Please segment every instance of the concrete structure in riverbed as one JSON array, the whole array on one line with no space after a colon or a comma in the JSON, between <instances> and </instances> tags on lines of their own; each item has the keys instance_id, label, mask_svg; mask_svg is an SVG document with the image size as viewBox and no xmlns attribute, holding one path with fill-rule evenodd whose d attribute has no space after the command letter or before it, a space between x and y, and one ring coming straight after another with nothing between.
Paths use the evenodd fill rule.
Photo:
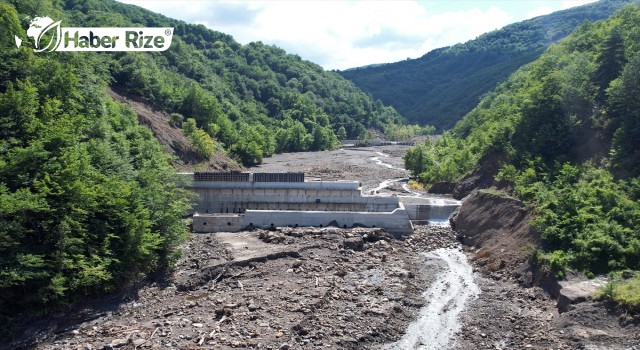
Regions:
<instances>
[{"instance_id":1,"label":"concrete structure in riverbed","mask_svg":"<svg viewBox=\"0 0 640 350\"><path fill-rule=\"evenodd\" d=\"M395 234L405 234L413 232L413 228L406 210L396 197L362 196L359 182L349 181L304 181L304 174L298 173L195 173L187 184L199 197L193 218L193 232L239 231L248 227L266 228L288 226L328 226L347 227L360 226L384 228Z\"/></svg>"},{"instance_id":2,"label":"concrete structure in riverbed","mask_svg":"<svg viewBox=\"0 0 640 350\"><path fill-rule=\"evenodd\" d=\"M385 228L388 232L398 235L413 233L413 226L411 220L430 220L434 214L446 219L454 209L435 209L428 205L410 204L408 210L396 196L383 196L363 195L360 184L354 181L305 181L304 173L251 173L229 172L219 173L203 172L186 175L185 186L197 193L199 198L193 217L193 232L202 232L239 231L249 227L267 228L288 226L292 227L303 226L334 226L344 228L359 226Z\"/></svg>"}]
</instances>

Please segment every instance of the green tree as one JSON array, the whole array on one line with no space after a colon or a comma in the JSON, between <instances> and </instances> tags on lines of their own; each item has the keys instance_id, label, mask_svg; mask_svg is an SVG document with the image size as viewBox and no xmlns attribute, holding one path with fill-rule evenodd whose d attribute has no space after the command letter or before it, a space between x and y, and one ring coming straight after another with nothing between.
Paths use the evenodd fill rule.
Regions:
<instances>
[{"instance_id":1,"label":"green tree","mask_svg":"<svg viewBox=\"0 0 640 350\"><path fill-rule=\"evenodd\" d=\"M347 138L347 134L346 130L344 126L340 126L336 134L336 137L340 140L344 140Z\"/></svg>"},{"instance_id":2,"label":"green tree","mask_svg":"<svg viewBox=\"0 0 640 350\"><path fill-rule=\"evenodd\" d=\"M203 130L197 127L195 119L189 117L182 125L183 131L189 139L199 155L205 159L209 159L213 153L215 149L215 144L209 135Z\"/></svg>"},{"instance_id":3,"label":"green tree","mask_svg":"<svg viewBox=\"0 0 640 350\"><path fill-rule=\"evenodd\" d=\"M613 81L609 90L608 89L610 109L617 126L614 136L614 143L612 151L615 160L618 165L619 170L625 170L636 176L640 174L640 150L638 146L640 139L640 54L636 53L625 66L622 72L621 77Z\"/></svg>"},{"instance_id":4,"label":"green tree","mask_svg":"<svg viewBox=\"0 0 640 350\"><path fill-rule=\"evenodd\" d=\"M598 87L598 100L602 103L605 101L606 91L612 81L617 78L621 71L625 61L624 53L625 51L624 44L624 40L620 30L617 26L612 28L603 42L602 45L597 62L598 64L598 68L596 72L595 81Z\"/></svg>"}]
</instances>

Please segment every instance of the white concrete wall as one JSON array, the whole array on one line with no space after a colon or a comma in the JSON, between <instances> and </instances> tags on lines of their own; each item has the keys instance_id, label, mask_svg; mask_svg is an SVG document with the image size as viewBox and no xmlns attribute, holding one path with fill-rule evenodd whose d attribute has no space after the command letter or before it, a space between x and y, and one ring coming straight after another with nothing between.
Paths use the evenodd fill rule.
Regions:
<instances>
[{"instance_id":1,"label":"white concrete wall","mask_svg":"<svg viewBox=\"0 0 640 350\"><path fill-rule=\"evenodd\" d=\"M294 211L250 210L243 214L235 215L197 214L193 216L193 228L195 232L239 231L246 227L252 226L262 228L293 226L308 226L325 227L334 222L337 227L351 227L358 225L383 228L394 234L407 234L413 231L406 209L401 205L391 212L344 212L322 211L310 211L306 212ZM236 223L235 218L239 218Z\"/></svg>"},{"instance_id":2,"label":"white concrete wall","mask_svg":"<svg viewBox=\"0 0 640 350\"><path fill-rule=\"evenodd\" d=\"M356 225L385 228L392 233L403 234L412 232L412 227L406 210L396 197L362 196L359 183L354 181L281 183L267 182L202 182L198 181L186 186L197 193L199 198L193 219L193 228L195 232L238 231L250 225L263 228L289 226L326 226L335 221L339 227L352 227Z\"/></svg>"},{"instance_id":3,"label":"white concrete wall","mask_svg":"<svg viewBox=\"0 0 640 350\"><path fill-rule=\"evenodd\" d=\"M221 232L236 232L245 228L242 215L233 214L231 215L199 215L197 214L193 216L193 231L198 233Z\"/></svg>"},{"instance_id":4,"label":"white concrete wall","mask_svg":"<svg viewBox=\"0 0 640 350\"><path fill-rule=\"evenodd\" d=\"M359 189L345 189L340 186L334 187L325 182L323 186L318 186L318 183L291 183L295 187L291 188L280 186L286 184L277 184L278 186L271 187L267 186L274 183L254 183L261 186L250 186L246 183L234 182L218 183L213 187L195 185L190 188L199 195L195 211L201 213L240 213L246 210L288 210L311 211L367 211L386 212L391 211L398 207L398 197L363 197ZM309 184L309 187L302 187L301 184ZM227 184L227 187L217 186L220 184Z\"/></svg>"}]
</instances>

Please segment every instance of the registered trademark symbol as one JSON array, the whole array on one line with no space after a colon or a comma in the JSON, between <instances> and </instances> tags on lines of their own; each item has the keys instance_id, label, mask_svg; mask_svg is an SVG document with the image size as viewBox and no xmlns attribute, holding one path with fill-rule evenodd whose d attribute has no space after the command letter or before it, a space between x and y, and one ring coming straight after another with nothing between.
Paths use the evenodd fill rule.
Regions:
<instances>
[{"instance_id":1,"label":"registered trademark symbol","mask_svg":"<svg viewBox=\"0 0 640 350\"><path fill-rule=\"evenodd\" d=\"M172 35L171 34L171 30L170 29L166 29L165 31L165 35L168 36Z\"/></svg>"}]
</instances>

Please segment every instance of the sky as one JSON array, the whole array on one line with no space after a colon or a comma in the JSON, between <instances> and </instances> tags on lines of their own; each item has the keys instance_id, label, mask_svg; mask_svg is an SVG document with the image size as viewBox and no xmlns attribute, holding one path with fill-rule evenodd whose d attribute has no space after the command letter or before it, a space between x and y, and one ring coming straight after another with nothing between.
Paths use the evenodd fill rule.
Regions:
<instances>
[{"instance_id":1,"label":"sky","mask_svg":"<svg viewBox=\"0 0 640 350\"><path fill-rule=\"evenodd\" d=\"M304 1L284 0L241 1L171 0L118 0L125 3L134 4L169 17L192 23L202 24L211 29L232 35L241 45L258 40L270 45L275 45L327 69L345 69L372 64L394 62L410 58L417 58L434 49L472 40L480 35L516 22L568 8L594 2L595 0L421 0L372 0L358 1L308 0Z\"/></svg>"}]
</instances>

